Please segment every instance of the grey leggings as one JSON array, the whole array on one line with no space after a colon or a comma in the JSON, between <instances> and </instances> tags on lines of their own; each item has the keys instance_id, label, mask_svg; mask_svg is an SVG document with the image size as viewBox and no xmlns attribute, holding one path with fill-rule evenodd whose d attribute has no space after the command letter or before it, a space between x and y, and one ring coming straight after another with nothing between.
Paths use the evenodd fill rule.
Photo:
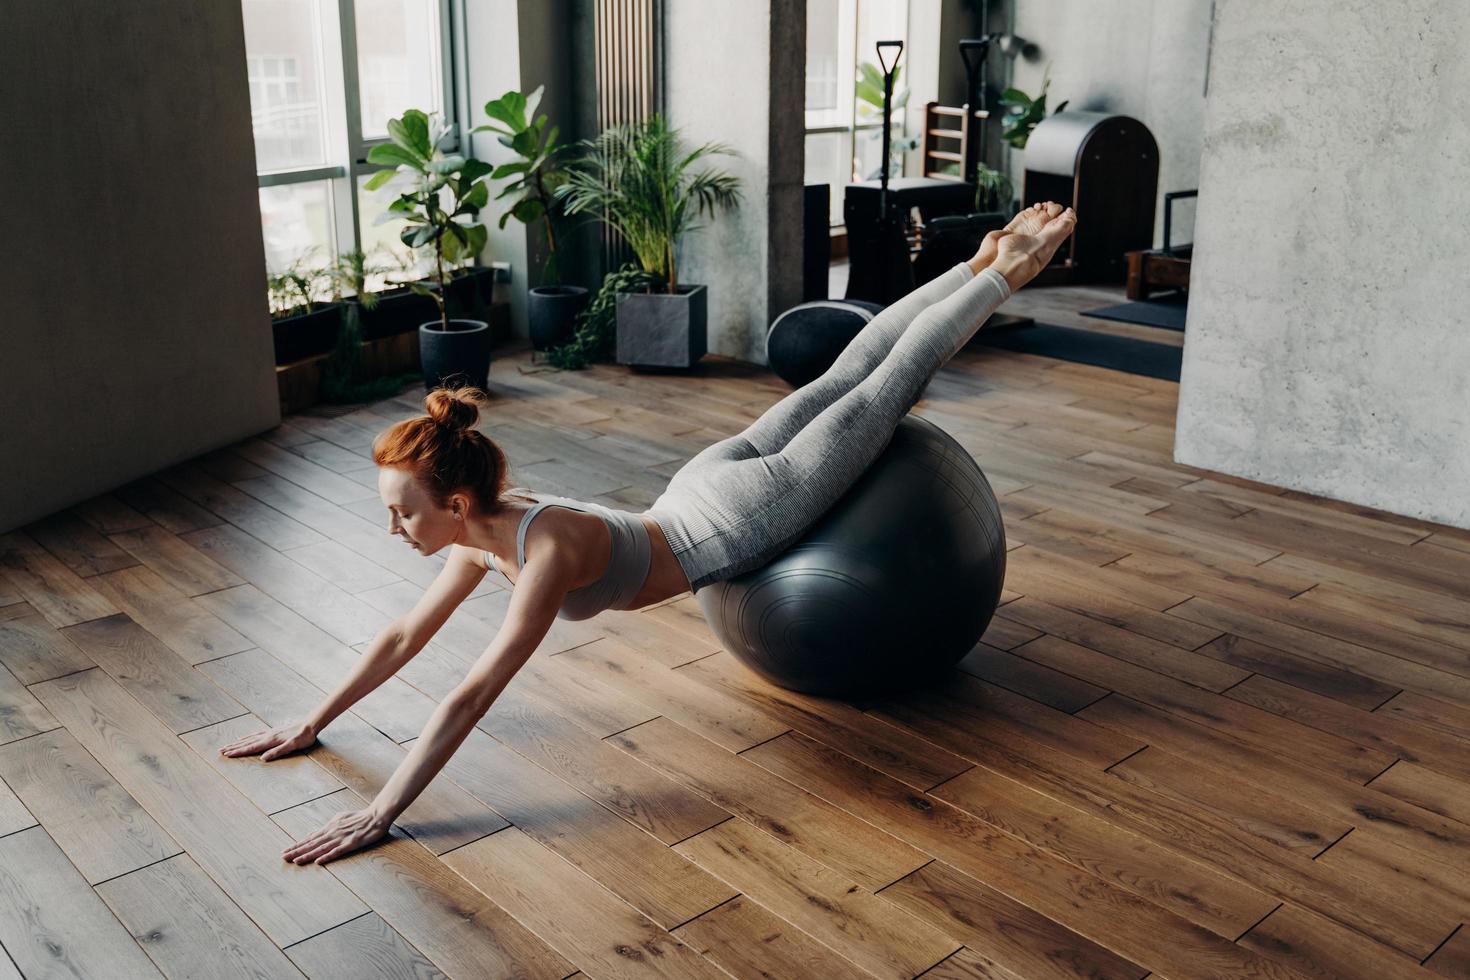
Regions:
<instances>
[{"instance_id":1,"label":"grey leggings","mask_svg":"<svg viewBox=\"0 0 1470 980\"><path fill-rule=\"evenodd\" d=\"M974 276L963 262L882 310L865 326L823 375L780 400L740 433L710 445L684 464L646 513L658 523L695 590L768 563L816 522L851 486L888 444L899 422L920 397L930 380L1011 294L1004 277L989 268Z\"/></svg>"}]
</instances>

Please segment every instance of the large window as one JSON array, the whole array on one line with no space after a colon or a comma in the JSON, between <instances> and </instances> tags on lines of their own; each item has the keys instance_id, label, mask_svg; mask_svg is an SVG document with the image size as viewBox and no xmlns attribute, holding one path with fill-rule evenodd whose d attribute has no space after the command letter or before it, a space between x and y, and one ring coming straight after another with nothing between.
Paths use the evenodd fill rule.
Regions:
<instances>
[{"instance_id":1,"label":"large window","mask_svg":"<svg viewBox=\"0 0 1470 980\"><path fill-rule=\"evenodd\" d=\"M856 95L856 79L862 62L878 63L875 45L878 40L907 40L908 0L807 0L808 23L805 100L805 183L829 183L831 190L830 220L833 226L842 224L843 187L850 182L876 176L881 158L881 112L871 111ZM906 88L903 71L895 91ZM897 112L893 121L901 125L904 114ZM890 170L890 176L900 176L899 171ZM908 61L907 49L901 63Z\"/></svg>"},{"instance_id":2,"label":"large window","mask_svg":"<svg viewBox=\"0 0 1470 980\"><path fill-rule=\"evenodd\" d=\"M387 121L410 107L444 114L453 123L457 118L450 23L461 0L242 0L249 83L266 262L273 273L300 261L313 268L328 265L338 254L358 247L384 260L412 261L393 226L374 224L392 197L392 191L366 192L360 186L377 167L365 161L370 147L387 139Z\"/></svg>"}]
</instances>

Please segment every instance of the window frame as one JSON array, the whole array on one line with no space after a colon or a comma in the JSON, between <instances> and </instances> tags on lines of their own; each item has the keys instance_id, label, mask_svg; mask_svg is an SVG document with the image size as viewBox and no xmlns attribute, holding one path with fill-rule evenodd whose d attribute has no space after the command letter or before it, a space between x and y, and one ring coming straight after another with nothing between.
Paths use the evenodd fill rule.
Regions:
<instances>
[{"instance_id":1,"label":"window frame","mask_svg":"<svg viewBox=\"0 0 1470 980\"><path fill-rule=\"evenodd\" d=\"M362 133L361 94L357 57L356 0L315 0L325 128L324 140L327 164L257 172L257 189L325 181L329 190L331 239L327 244L329 262L334 262L341 253L362 247L362 218L359 207L359 180L387 167L366 160L372 147L390 142L387 137L365 138ZM458 152L468 143L463 124L469 118L464 30L465 0L433 0L437 8L440 51L441 110L453 136L449 151Z\"/></svg>"}]
</instances>

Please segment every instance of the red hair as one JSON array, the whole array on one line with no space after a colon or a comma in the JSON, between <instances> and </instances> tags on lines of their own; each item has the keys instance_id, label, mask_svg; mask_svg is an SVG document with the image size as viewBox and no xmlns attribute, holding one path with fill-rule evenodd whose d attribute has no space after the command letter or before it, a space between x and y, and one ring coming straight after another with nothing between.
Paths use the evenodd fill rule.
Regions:
<instances>
[{"instance_id":1,"label":"red hair","mask_svg":"<svg viewBox=\"0 0 1470 980\"><path fill-rule=\"evenodd\" d=\"M502 506L500 498L509 485L507 458L495 442L474 428L487 394L475 387L463 387L455 389L439 388L430 392L424 401L427 414L396 423L375 437L372 456L377 466L407 469L441 506L447 506L450 494L466 490L484 513L496 513Z\"/></svg>"}]
</instances>

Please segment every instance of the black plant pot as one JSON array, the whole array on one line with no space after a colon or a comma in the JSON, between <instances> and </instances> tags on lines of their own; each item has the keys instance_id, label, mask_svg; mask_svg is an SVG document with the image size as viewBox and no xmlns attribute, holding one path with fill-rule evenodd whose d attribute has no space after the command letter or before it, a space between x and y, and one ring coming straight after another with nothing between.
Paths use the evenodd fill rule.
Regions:
<instances>
[{"instance_id":1,"label":"black plant pot","mask_svg":"<svg viewBox=\"0 0 1470 980\"><path fill-rule=\"evenodd\" d=\"M445 288L444 295L447 308L450 316L470 319L479 318L484 306L481 300L478 270L457 270Z\"/></svg>"},{"instance_id":2,"label":"black plant pot","mask_svg":"<svg viewBox=\"0 0 1470 980\"><path fill-rule=\"evenodd\" d=\"M443 331L439 320L419 325L420 359L427 391L442 386L458 387L465 384L487 389L491 342L489 323L477 320L450 319L450 331Z\"/></svg>"},{"instance_id":3,"label":"black plant pot","mask_svg":"<svg viewBox=\"0 0 1470 980\"><path fill-rule=\"evenodd\" d=\"M535 287L528 291L528 321L530 341L534 350L545 351L569 342L574 337L576 316L588 305L589 295L587 288L569 285Z\"/></svg>"},{"instance_id":4,"label":"black plant pot","mask_svg":"<svg viewBox=\"0 0 1470 980\"><path fill-rule=\"evenodd\" d=\"M272 327L276 364L283 365L316 355L331 352L335 347L342 322L344 303L322 304L310 312L272 320Z\"/></svg>"},{"instance_id":5,"label":"black plant pot","mask_svg":"<svg viewBox=\"0 0 1470 980\"><path fill-rule=\"evenodd\" d=\"M416 329L418 325L430 320L438 315L437 305L432 298L403 289L379 294L378 301L372 310L361 308L360 313L361 336L364 341L375 340Z\"/></svg>"}]
</instances>

